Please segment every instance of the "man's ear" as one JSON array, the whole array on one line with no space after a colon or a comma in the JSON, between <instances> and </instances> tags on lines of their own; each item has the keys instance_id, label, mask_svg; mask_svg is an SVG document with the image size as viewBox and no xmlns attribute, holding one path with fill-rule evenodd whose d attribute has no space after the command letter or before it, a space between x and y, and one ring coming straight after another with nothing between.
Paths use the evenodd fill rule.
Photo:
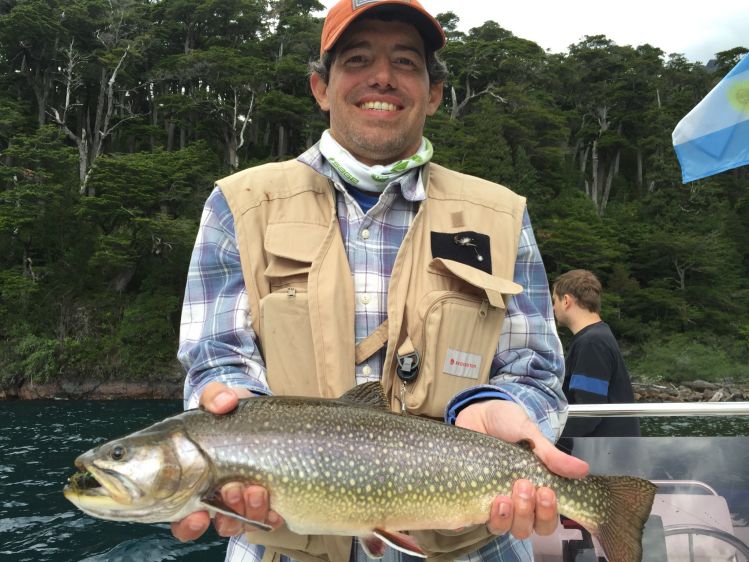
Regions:
<instances>
[{"instance_id":1,"label":"man's ear","mask_svg":"<svg viewBox=\"0 0 749 562\"><path fill-rule=\"evenodd\" d=\"M444 82L439 82L434 84L430 84L429 93L429 97L427 107L427 115L432 116L436 112L440 105L442 101L444 88Z\"/></svg>"},{"instance_id":2,"label":"man's ear","mask_svg":"<svg viewBox=\"0 0 749 562\"><path fill-rule=\"evenodd\" d=\"M312 92L321 110L326 112L330 110L330 105L329 105L327 92L328 86L327 84L317 72L313 72L310 77L310 84Z\"/></svg>"},{"instance_id":3,"label":"man's ear","mask_svg":"<svg viewBox=\"0 0 749 562\"><path fill-rule=\"evenodd\" d=\"M567 309L574 304L574 300L572 296L568 293L567 293L563 295L562 300L563 305L565 309Z\"/></svg>"}]
</instances>

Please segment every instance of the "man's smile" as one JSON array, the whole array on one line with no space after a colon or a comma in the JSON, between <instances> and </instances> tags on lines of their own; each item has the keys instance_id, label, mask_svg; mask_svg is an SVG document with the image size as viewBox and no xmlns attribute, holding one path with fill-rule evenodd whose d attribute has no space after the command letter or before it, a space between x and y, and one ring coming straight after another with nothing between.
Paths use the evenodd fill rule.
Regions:
<instances>
[{"instance_id":1,"label":"man's smile","mask_svg":"<svg viewBox=\"0 0 749 562\"><path fill-rule=\"evenodd\" d=\"M393 112L399 110L400 108L394 104L386 102L380 101L369 101L360 104L358 108L365 110L385 111L389 111Z\"/></svg>"}]
</instances>

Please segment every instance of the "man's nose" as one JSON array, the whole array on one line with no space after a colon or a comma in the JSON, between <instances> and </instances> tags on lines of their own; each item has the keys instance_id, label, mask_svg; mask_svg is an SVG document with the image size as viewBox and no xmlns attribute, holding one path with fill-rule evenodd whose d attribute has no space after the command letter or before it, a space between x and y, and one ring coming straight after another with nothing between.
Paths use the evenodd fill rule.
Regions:
<instances>
[{"instance_id":1,"label":"man's nose","mask_svg":"<svg viewBox=\"0 0 749 562\"><path fill-rule=\"evenodd\" d=\"M371 68L372 72L369 78L369 86L384 89L393 89L397 88L397 79L395 74L393 65L388 57L379 57L374 62Z\"/></svg>"}]
</instances>

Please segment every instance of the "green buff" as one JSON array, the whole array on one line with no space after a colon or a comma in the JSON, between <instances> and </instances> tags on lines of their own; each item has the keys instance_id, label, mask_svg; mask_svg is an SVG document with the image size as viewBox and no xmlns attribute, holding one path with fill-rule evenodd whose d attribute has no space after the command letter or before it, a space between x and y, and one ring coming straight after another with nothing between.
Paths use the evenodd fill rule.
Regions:
<instances>
[{"instance_id":1,"label":"green buff","mask_svg":"<svg viewBox=\"0 0 749 562\"><path fill-rule=\"evenodd\" d=\"M327 129L322 135L319 145L320 151L330 164L346 182L362 190L380 193L392 182L400 177L430 161L433 154L433 148L431 142L424 137L420 148L414 155L385 166L381 165L368 166L358 161L353 155L338 144Z\"/></svg>"}]
</instances>

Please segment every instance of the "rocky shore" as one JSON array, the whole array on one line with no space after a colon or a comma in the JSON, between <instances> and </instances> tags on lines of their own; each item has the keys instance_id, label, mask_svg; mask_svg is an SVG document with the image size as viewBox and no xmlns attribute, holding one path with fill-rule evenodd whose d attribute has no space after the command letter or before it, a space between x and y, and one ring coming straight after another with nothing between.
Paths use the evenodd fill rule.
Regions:
<instances>
[{"instance_id":1,"label":"rocky shore","mask_svg":"<svg viewBox=\"0 0 749 562\"><path fill-rule=\"evenodd\" d=\"M106 400L129 399L182 399L183 375L171 375L167 379L136 381L106 380L64 380L38 384L31 382L25 382L19 386L10 388L0 389L0 400L13 399L27 400L44 399L69 399Z\"/></svg>"},{"instance_id":2,"label":"rocky shore","mask_svg":"<svg viewBox=\"0 0 749 562\"><path fill-rule=\"evenodd\" d=\"M698 380L697 381L685 382L679 385L671 384L633 383L636 402L715 402L738 401L749 401L749 383L715 383Z\"/></svg>"},{"instance_id":3,"label":"rocky shore","mask_svg":"<svg viewBox=\"0 0 749 562\"><path fill-rule=\"evenodd\" d=\"M0 390L0 400L11 399L31 400L36 399L99 399L104 400L127 399L182 399L183 376L178 372L168 377L150 381L93 381L65 380L41 384L26 382L19 386ZM634 382L635 400L639 402L749 401L749 383L728 383L720 384L697 380L677 385L665 383L661 384Z\"/></svg>"}]
</instances>

